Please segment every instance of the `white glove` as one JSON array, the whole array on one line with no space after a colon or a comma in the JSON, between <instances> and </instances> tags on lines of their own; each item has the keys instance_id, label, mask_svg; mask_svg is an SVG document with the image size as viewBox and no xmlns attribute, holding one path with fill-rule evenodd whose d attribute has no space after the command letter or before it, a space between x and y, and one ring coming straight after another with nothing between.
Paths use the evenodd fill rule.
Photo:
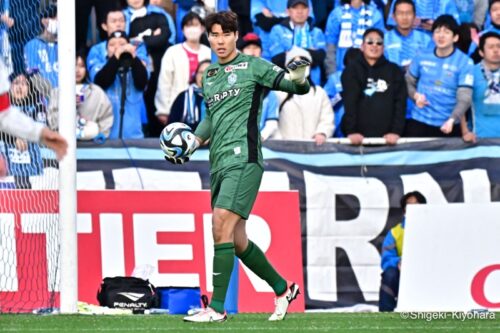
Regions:
<instances>
[{"instance_id":1,"label":"white glove","mask_svg":"<svg viewBox=\"0 0 500 333\"><path fill-rule=\"evenodd\" d=\"M289 72L288 79L293 82L297 84L302 84L305 82L306 78L306 71L310 63L309 61L301 59L302 60L295 60L288 64L287 68Z\"/></svg>"}]
</instances>

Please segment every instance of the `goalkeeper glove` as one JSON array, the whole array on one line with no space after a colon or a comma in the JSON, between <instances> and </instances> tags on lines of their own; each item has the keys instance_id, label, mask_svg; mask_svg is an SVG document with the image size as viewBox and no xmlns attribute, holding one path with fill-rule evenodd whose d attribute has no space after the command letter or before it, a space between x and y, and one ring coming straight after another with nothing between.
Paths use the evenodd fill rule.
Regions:
<instances>
[{"instance_id":1,"label":"goalkeeper glove","mask_svg":"<svg viewBox=\"0 0 500 333\"><path fill-rule=\"evenodd\" d=\"M288 64L287 68L289 72L288 77L289 80L297 84L304 84L304 83L306 79L306 69L310 66L310 62L306 60L300 59L302 60L295 60Z\"/></svg>"},{"instance_id":2,"label":"goalkeeper glove","mask_svg":"<svg viewBox=\"0 0 500 333\"><path fill-rule=\"evenodd\" d=\"M168 161L173 164L183 164L189 161L191 156L194 152L200 145L196 137L191 145L182 156L176 157L169 156L165 155L164 158Z\"/></svg>"}]
</instances>

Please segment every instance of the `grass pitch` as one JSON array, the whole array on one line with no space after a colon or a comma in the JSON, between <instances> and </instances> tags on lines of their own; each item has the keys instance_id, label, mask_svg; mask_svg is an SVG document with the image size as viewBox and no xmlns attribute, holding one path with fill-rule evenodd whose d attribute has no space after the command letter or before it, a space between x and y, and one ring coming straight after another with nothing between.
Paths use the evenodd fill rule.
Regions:
<instances>
[{"instance_id":1,"label":"grass pitch","mask_svg":"<svg viewBox=\"0 0 500 333\"><path fill-rule=\"evenodd\" d=\"M266 332L411 332L500 332L500 313L493 313L495 319L471 319L461 320L450 315L443 319L426 320L425 318L417 319L402 319L399 313L307 313L303 314L289 314L283 322L267 322L268 314L242 314L232 315L225 323L199 324L186 323L182 321L182 316L164 315L132 315L124 316L84 315L34 315L20 314L16 315L6 314L0 315L0 332L66 332L70 333L83 332L200 332L208 333L215 332L249 332L253 333Z\"/></svg>"}]
</instances>

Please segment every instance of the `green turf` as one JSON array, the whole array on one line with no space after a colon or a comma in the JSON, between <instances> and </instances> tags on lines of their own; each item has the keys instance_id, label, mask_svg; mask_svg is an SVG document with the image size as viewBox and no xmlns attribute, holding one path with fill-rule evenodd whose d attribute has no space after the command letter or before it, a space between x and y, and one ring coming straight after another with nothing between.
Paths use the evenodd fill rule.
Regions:
<instances>
[{"instance_id":1,"label":"green turf","mask_svg":"<svg viewBox=\"0 0 500 333\"><path fill-rule=\"evenodd\" d=\"M394 332L500 332L500 313L493 314L497 319L470 319L466 320L454 319L450 316L446 319L439 319L428 321L424 319L401 319L400 314L374 313L308 313L304 314L291 314L282 322L267 322L268 314L240 314L232 316L224 323L201 324L184 323L181 316L159 315L140 315L118 316L88 315L0 315L0 332L143 332L250 332L254 333L261 332Z\"/></svg>"}]
</instances>

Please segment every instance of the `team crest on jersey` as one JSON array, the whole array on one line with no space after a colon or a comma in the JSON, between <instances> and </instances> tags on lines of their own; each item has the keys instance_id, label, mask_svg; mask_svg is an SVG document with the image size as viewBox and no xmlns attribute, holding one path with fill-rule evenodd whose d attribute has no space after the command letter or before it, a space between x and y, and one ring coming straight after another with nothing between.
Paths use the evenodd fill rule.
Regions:
<instances>
[{"instance_id":1,"label":"team crest on jersey","mask_svg":"<svg viewBox=\"0 0 500 333\"><path fill-rule=\"evenodd\" d=\"M215 69L210 69L207 74L207 77L212 77L216 75L218 73L219 69L220 68L213 68Z\"/></svg>"},{"instance_id":2,"label":"team crest on jersey","mask_svg":"<svg viewBox=\"0 0 500 333\"><path fill-rule=\"evenodd\" d=\"M229 75L227 81L228 79L228 83L231 87L232 86L236 83L237 79L237 75L234 72Z\"/></svg>"}]
</instances>

